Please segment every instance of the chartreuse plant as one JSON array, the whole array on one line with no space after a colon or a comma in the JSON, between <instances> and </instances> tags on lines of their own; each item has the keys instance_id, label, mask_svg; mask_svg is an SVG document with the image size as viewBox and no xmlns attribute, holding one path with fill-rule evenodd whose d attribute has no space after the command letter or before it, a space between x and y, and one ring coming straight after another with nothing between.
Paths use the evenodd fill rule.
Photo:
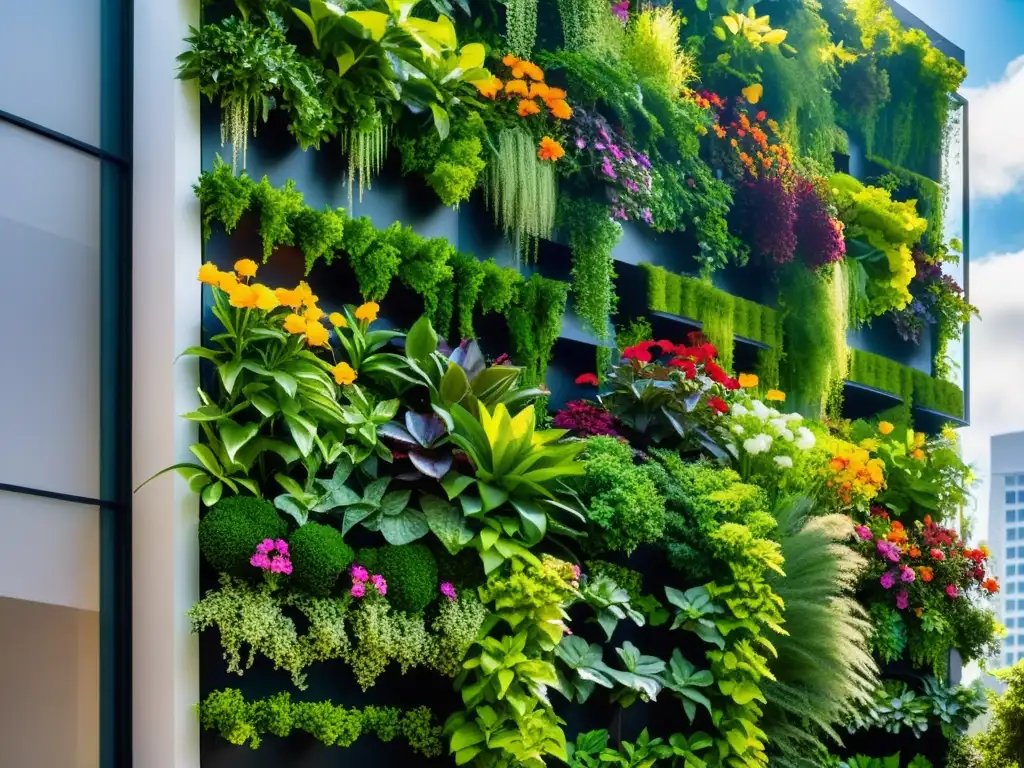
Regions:
<instances>
[{"instance_id":1,"label":"chartreuse plant","mask_svg":"<svg viewBox=\"0 0 1024 768\"><path fill-rule=\"evenodd\" d=\"M1024 661L1018 661L1014 667L994 673L1007 685L1006 691L997 696L990 693L991 719L988 729L974 738L973 743L982 756L984 768L1024 764Z\"/></svg>"},{"instance_id":2,"label":"chartreuse plant","mask_svg":"<svg viewBox=\"0 0 1024 768\"><path fill-rule=\"evenodd\" d=\"M542 766L548 758L567 760L563 722L554 712L548 700L548 688L559 686L552 655L562 638L567 617L563 607L572 593L575 573L571 565L547 556L541 563L511 560L507 575L492 573L480 591L482 600L492 607L492 615L485 624L484 635L464 665L465 671L456 681L466 709L451 715L444 728L457 764Z\"/></svg>"},{"instance_id":3,"label":"chartreuse plant","mask_svg":"<svg viewBox=\"0 0 1024 768\"><path fill-rule=\"evenodd\" d=\"M588 732L580 735L575 742L569 744L569 768L597 768L610 765L626 768L646 768L667 762L687 768L700 768L707 765L702 755L713 743L711 737L701 731L687 735L680 733L673 734L667 740L651 737L645 728L634 743L622 741L618 749L608 746L609 735L606 730Z\"/></svg>"},{"instance_id":4,"label":"chartreuse plant","mask_svg":"<svg viewBox=\"0 0 1024 768\"><path fill-rule=\"evenodd\" d=\"M536 560L528 549L542 540L549 529L549 516L566 513L582 521L582 513L558 496L564 478L584 474L583 465L575 459L584 447L581 443L558 442L566 430L536 430L534 405L529 406L512 418L504 404L499 404L491 411L480 402L479 419L457 403L451 407L454 428L450 439L467 455L475 470L475 477L453 470L441 482L450 502L457 499L463 516L473 532L469 544L478 551L486 571L490 574L508 558L517 557ZM559 523L552 528L557 532L573 534L573 530Z\"/></svg>"}]
</instances>

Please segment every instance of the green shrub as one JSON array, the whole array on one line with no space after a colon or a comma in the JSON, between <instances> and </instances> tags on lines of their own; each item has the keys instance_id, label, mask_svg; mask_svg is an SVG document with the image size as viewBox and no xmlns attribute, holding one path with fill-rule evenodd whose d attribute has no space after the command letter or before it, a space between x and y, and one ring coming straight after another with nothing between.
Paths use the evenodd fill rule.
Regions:
<instances>
[{"instance_id":1,"label":"green shrub","mask_svg":"<svg viewBox=\"0 0 1024 768\"><path fill-rule=\"evenodd\" d=\"M199 538L200 550L211 566L221 572L242 573L252 570L249 566L249 561L259 543L268 538L273 539L283 538L287 531L287 525L270 502L250 496L230 496L222 499L208 511L199 524Z\"/></svg>"},{"instance_id":2,"label":"green shrub","mask_svg":"<svg viewBox=\"0 0 1024 768\"><path fill-rule=\"evenodd\" d=\"M341 533L333 527L316 523L307 523L292 534L289 542L293 567L293 578L298 585L311 594L321 596L330 594L340 575L354 559L354 552L344 541Z\"/></svg>"},{"instance_id":3,"label":"green shrub","mask_svg":"<svg viewBox=\"0 0 1024 768\"><path fill-rule=\"evenodd\" d=\"M359 550L357 561L372 573L380 573L387 583L387 598L393 609L410 613L420 613L439 596L438 566L435 557L428 547L420 542L396 547L391 545L375 549Z\"/></svg>"},{"instance_id":4,"label":"green shrub","mask_svg":"<svg viewBox=\"0 0 1024 768\"><path fill-rule=\"evenodd\" d=\"M658 541L664 531L664 501L643 465L635 465L632 448L611 437L595 437L587 440L587 448L582 455L586 473L580 481L580 495L586 507L593 531L589 544L592 551L612 550L631 553L638 545Z\"/></svg>"}]
</instances>

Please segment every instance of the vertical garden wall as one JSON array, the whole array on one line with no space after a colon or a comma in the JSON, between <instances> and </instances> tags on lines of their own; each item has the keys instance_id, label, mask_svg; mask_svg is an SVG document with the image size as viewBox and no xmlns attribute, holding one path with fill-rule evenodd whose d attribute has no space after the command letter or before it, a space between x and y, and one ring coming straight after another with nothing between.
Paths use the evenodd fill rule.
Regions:
<instances>
[{"instance_id":1,"label":"vertical garden wall","mask_svg":"<svg viewBox=\"0 0 1024 768\"><path fill-rule=\"evenodd\" d=\"M950 274L963 247L946 224L949 149L963 67L878 0L634 3L600 0L316 0L211 2L178 63L203 92L203 174L196 185L206 240L204 332L202 407L185 416L202 426L193 464L176 468L200 495L204 596L189 614L202 643L203 766L327 765L343 759L387 764L785 766L866 765L900 751L887 765L939 766L983 705L949 662L986 659L995 644L986 550L966 547L961 513L971 478L956 445L965 403L950 356L974 311Z\"/></svg>"}]
</instances>

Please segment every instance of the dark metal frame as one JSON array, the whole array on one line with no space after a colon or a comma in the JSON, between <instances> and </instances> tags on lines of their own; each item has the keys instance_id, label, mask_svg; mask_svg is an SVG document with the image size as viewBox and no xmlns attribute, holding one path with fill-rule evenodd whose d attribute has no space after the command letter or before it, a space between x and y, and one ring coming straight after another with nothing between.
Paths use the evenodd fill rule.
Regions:
<instances>
[{"instance_id":1,"label":"dark metal frame","mask_svg":"<svg viewBox=\"0 0 1024 768\"><path fill-rule=\"evenodd\" d=\"M100 768L132 768L132 683L131 438L132 341L131 337L132 211L132 36L133 14L132 0L101 0L101 111L100 146L95 146L12 113L0 109L0 121L98 159L100 166L100 433L99 438L100 498L91 498L0 482L0 492L16 493L98 508L99 513L100 627L100 681L99 722Z\"/></svg>"}]
</instances>

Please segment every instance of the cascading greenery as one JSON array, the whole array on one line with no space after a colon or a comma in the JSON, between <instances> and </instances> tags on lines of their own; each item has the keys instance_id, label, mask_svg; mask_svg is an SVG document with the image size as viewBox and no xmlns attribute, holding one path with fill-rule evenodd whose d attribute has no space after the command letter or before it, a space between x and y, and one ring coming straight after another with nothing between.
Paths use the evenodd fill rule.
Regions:
<instances>
[{"instance_id":1,"label":"cascading greenery","mask_svg":"<svg viewBox=\"0 0 1024 768\"><path fill-rule=\"evenodd\" d=\"M557 209L557 181L553 165L538 160L534 141L528 132L520 128L506 128L499 133L497 139L497 154L486 171L486 202L494 213L495 221L513 240L519 250L535 253L540 239L550 238L554 227Z\"/></svg>"},{"instance_id":2,"label":"cascading greenery","mask_svg":"<svg viewBox=\"0 0 1024 768\"><path fill-rule=\"evenodd\" d=\"M561 229L566 233L573 258L572 281L573 306L577 315L603 340L609 335L609 322L616 309L617 301L614 282L616 276L612 252L622 235L622 226L609 218L607 204L583 200L572 200L563 197L559 207L558 221Z\"/></svg>"},{"instance_id":3,"label":"cascading greenery","mask_svg":"<svg viewBox=\"0 0 1024 768\"><path fill-rule=\"evenodd\" d=\"M363 199L364 189L371 188L373 176L379 173L383 165L389 145L389 125L379 113L374 113L371 117L364 119L359 125L342 129L338 135L342 151L347 157L348 163L347 180L349 209L353 207L353 193L354 185L358 180L359 201Z\"/></svg>"},{"instance_id":4,"label":"cascading greenery","mask_svg":"<svg viewBox=\"0 0 1024 768\"><path fill-rule=\"evenodd\" d=\"M506 0L506 40L509 52L521 58L530 58L533 52L537 34L538 14L538 6L539 0Z\"/></svg>"}]
</instances>

